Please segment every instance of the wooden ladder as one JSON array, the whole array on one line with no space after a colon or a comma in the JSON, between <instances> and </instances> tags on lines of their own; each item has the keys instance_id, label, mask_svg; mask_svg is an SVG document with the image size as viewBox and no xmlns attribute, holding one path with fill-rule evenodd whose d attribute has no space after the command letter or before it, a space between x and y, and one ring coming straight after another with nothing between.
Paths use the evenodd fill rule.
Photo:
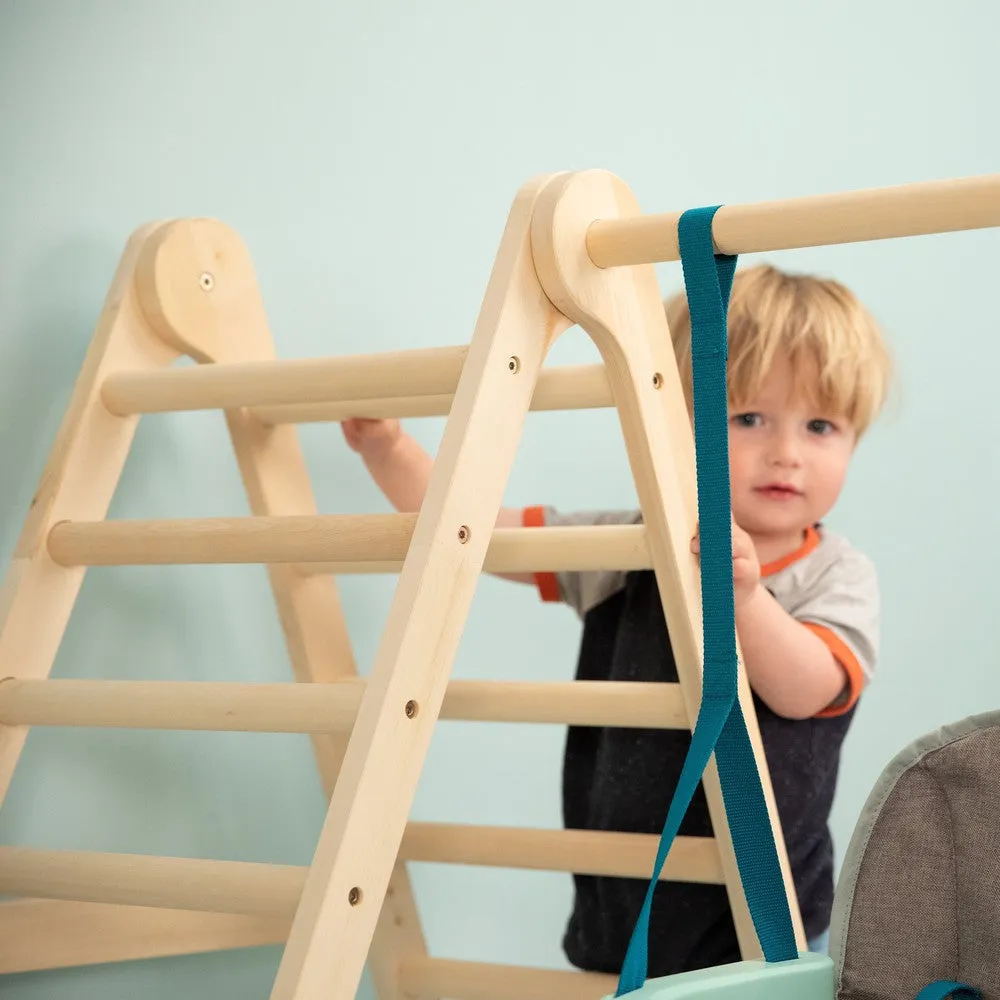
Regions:
<instances>
[{"instance_id":1,"label":"wooden ladder","mask_svg":"<svg viewBox=\"0 0 1000 1000\"><path fill-rule=\"evenodd\" d=\"M588 228L640 214L628 187L607 172L544 176L523 186L513 203L473 337L468 346L310 360L277 360L249 253L236 234L215 220L179 220L141 227L129 239L0 595L0 797L6 793L30 726L58 725L310 733L329 804L314 857L308 867L0 847L0 892L17 897L0 905L0 973L285 942L272 1000L351 1000L367 959L380 1000L423 998L598 998L614 992L614 977L429 958L406 869L412 860L649 878L658 838L644 835L414 823L408 813L438 719L689 728L700 702L701 636L697 567L688 545L696 523L693 438L652 263L598 268L588 252ZM258 562L266 565L297 684L53 680L50 671L87 566ZM655 569L677 662L680 684L458 682L448 679L478 577L483 570L512 572L601 569ZM643 525L493 529L528 410L616 406L643 514ZM355 415L449 415L420 515L318 515L295 424ZM159 521L105 520L141 414L182 410L223 410L253 516ZM662 877L726 884L744 958L761 954L742 890L713 763L703 778L716 838L677 838ZM358 678L334 578L340 573L399 572L388 620L368 677ZM589 333L604 365L542 369L550 344L574 323ZM804 939L748 686L741 671L742 706L757 754L800 946ZM183 355L199 364L172 366Z\"/></svg>"}]
</instances>

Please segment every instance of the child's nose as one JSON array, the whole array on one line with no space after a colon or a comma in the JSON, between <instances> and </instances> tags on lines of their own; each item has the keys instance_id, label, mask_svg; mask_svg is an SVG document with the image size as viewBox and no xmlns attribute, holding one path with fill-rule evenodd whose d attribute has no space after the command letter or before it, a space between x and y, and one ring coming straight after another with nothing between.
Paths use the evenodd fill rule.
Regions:
<instances>
[{"instance_id":1,"label":"child's nose","mask_svg":"<svg viewBox=\"0 0 1000 1000\"><path fill-rule=\"evenodd\" d=\"M771 441L769 458L775 465L795 467L801 463L801 451L799 444L794 435L777 435Z\"/></svg>"}]
</instances>

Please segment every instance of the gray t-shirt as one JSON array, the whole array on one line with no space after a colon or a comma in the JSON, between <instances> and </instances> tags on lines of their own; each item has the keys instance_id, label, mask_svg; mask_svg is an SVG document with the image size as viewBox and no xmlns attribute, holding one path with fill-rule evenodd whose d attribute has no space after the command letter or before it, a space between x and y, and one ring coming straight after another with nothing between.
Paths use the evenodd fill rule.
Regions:
<instances>
[{"instance_id":1,"label":"gray t-shirt","mask_svg":"<svg viewBox=\"0 0 1000 1000\"><path fill-rule=\"evenodd\" d=\"M844 669L848 680L844 694L822 714L839 714L853 706L874 673L878 654L880 601L876 572L872 561L841 536L822 527L808 529L799 549L778 561L760 567L763 584L788 614L809 628L823 640ZM588 611L624 587L626 571L606 570L535 575L542 597L567 603L582 619ZM643 522L640 510L561 513L550 507L526 509L523 523L548 526L579 525L636 524Z\"/></svg>"}]
</instances>

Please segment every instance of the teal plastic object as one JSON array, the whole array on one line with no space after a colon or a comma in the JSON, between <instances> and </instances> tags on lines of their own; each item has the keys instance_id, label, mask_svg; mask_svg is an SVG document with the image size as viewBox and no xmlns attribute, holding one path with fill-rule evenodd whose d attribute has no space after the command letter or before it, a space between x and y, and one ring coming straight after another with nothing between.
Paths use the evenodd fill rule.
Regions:
<instances>
[{"instance_id":1,"label":"teal plastic object","mask_svg":"<svg viewBox=\"0 0 1000 1000\"><path fill-rule=\"evenodd\" d=\"M834 963L828 955L804 951L798 958L781 962L747 961L648 980L639 988L629 993L629 1000L835 1000L835 976Z\"/></svg>"}]
</instances>

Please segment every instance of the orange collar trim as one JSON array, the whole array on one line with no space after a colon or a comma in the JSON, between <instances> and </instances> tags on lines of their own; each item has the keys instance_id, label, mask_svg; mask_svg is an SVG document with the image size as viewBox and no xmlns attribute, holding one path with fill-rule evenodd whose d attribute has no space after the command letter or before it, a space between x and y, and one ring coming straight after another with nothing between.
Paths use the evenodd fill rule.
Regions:
<instances>
[{"instance_id":1,"label":"orange collar trim","mask_svg":"<svg viewBox=\"0 0 1000 1000\"><path fill-rule=\"evenodd\" d=\"M816 549L820 543L821 539L817 526L810 526L805 532L801 545L791 552L780 558L761 566L761 576L764 577L772 575L800 560Z\"/></svg>"}]
</instances>

